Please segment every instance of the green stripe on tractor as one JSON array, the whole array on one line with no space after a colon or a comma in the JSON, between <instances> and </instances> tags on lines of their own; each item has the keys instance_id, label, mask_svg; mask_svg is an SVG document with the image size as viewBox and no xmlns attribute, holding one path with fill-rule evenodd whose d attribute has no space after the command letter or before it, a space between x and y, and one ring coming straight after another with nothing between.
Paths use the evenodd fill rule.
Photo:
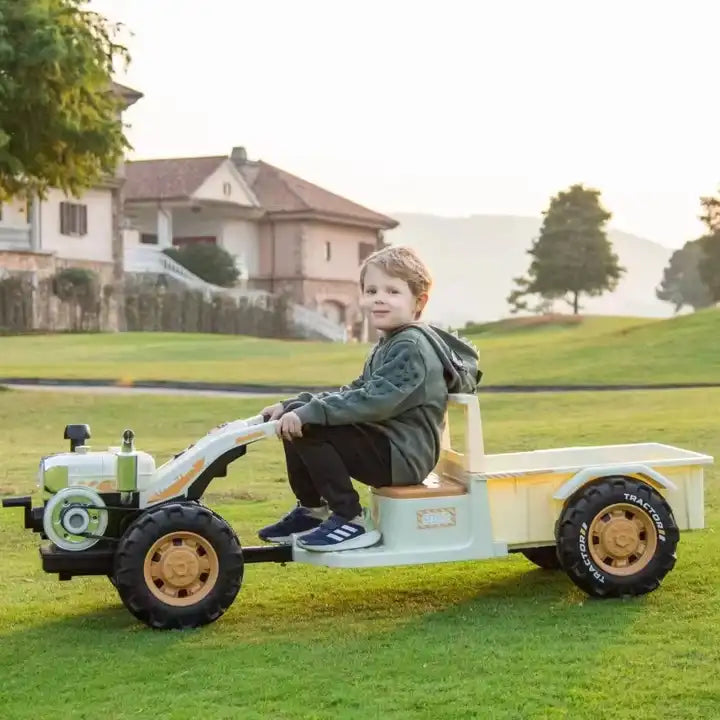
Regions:
<instances>
[{"instance_id":1,"label":"green stripe on tractor","mask_svg":"<svg viewBox=\"0 0 720 720\"><path fill-rule=\"evenodd\" d=\"M56 493L63 488L68 486L68 466L56 466L45 471L43 475L43 482L45 490L52 493Z\"/></svg>"},{"instance_id":2,"label":"green stripe on tractor","mask_svg":"<svg viewBox=\"0 0 720 720\"><path fill-rule=\"evenodd\" d=\"M117 456L117 489L121 492L133 492L137 490L137 456L133 454L125 454L121 452Z\"/></svg>"}]
</instances>

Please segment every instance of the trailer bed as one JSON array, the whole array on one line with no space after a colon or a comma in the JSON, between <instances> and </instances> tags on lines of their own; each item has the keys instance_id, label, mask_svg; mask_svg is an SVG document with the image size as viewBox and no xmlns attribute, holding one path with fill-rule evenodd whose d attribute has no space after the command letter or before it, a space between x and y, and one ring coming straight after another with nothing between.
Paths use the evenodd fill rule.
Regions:
<instances>
[{"instance_id":1,"label":"trailer bed","mask_svg":"<svg viewBox=\"0 0 720 720\"><path fill-rule=\"evenodd\" d=\"M660 443L639 443L598 446L581 446L510 453L492 454L485 455L485 469L484 473L487 477L512 475L569 473L592 467L632 464L637 464L655 468L659 467L688 466L711 464L714 459L710 456Z\"/></svg>"}]
</instances>

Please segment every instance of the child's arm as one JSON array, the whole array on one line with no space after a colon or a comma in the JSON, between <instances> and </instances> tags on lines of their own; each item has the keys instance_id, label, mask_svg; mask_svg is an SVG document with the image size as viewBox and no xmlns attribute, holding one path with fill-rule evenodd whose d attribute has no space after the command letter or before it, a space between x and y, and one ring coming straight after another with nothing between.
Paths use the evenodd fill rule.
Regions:
<instances>
[{"instance_id":1,"label":"child's arm","mask_svg":"<svg viewBox=\"0 0 720 720\"><path fill-rule=\"evenodd\" d=\"M415 405L424 394L426 371L424 360L415 343L411 341L397 341L388 351L387 357L381 366L376 369L368 379L322 397L314 396L295 412L304 424L339 425L382 420L392 417Z\"/></svg>"},{"instance_id":2,"label":"child's arm","mask_svg":"<svg viewBox=\"0 0 720 720\"><path fill-rule=\"evenodd\" d=\"M358 388L364 383L362 376L352 381L349 385L343 386L337 390L333 391L323 391L315 394L305 391L301 392L296 396L283 401L282 402L283 407L287 408L290 404L298 402L305 404L316 398L323 398L329 395L339 393Z\"/></svg>"}]
</instances>

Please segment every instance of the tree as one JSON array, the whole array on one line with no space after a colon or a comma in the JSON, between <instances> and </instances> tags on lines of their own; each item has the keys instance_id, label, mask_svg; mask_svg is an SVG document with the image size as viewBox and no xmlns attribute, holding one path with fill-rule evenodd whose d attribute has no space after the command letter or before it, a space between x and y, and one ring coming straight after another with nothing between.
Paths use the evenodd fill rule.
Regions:
<instances>
[{"instance_id":1,"label":"tree","mask_svg":"<svg viewBox=\"0 0 720 720\"><path fill-rule=\"evenodd\" d=\"M720 198L709 196L711 197L702 197L700 202L703 209L703 213L700 217L701 221L705 224L708 230L711 234L720 231Z\"/></svg>"},{"instance_id":2,"label":"tree","mask_svg":"<svg viewBox=\"0 0 720 720\"><path fill-rule=\"evenodd\" d=\"M615 288L624 268L620 267L619 262L606 235L605 225L612 215L600 205L599 191L576 184L552 198L549 207L545 212L540 234L528 252L533 257L527 277L515 278L516 287L507 298L513 312L528 309L527 296L537 295L546 300L562 299L572 307L574 315L579 313L579 299L581 295L598 296Z\"/></svg>"},{"instance_id":3,"label":"tree","mask_svg":"<svg viewBox=\"0 0 720 720\"><path fill-rule=\"evenodd\" d=\"M239 276L239 272L236 266L234 257L224 249L214 244L198 243L191 243L179 248L167 248L164 252L171 258L202 279L209 283L223 287L232 287L236 282Z\"/></svg>"},{"instance_id":4,"label":"tree","mask_svg":"<svg viewBox=\"0 0 720 720\"><path fill-rule=\"evenodd\" d=\"M709 232L698 240L704 253L700 266L700 276L708 290L713 303L720 303L720 198L710 197L701 198L701 204L703 208L703 214L700 218L705 224Z\"/></svg>"},{"instance_id":5,"label":"tree","mask_svg":"<svg viewBox=\"0 0 720 720\"><path fill-rule=\"evenodd\" d=\"M128 145L120 119L121 99L114 91L111 78L116 60L130 61L127 49L114 41L120 27L111 24L98 14L81 8L83 0L0 0L0 200L15 196L45 195L48 188L57 187L69 195L76 195L114 172Z\"/></svg>"},{"instance_id":6,"label":"tree","mask_svg":"<svg viewBox=\"0 0 720 720\"><path fill-rule=\"evenodd\" d=\"M709 292L713 304L720 303L720 232L713 235L706 236L700 240L704 253L704 259L700 266L700 275Z\"/></svg>"},{"instance_id":7,"label":"tree","mask_svg":"<svg viewBox=\"0 0 720 720\"><path fill-rule=\"evenodd\" d=\"M669 265L665 268L661 284L656 290L656 295L658 299L672 303L676 313L687 304L695 310L710 306L713 302L711 294L701 275L701 263L704 259L705 253L700 240L686 242L683 248L675 251L670 259Z\"/></svg>"}]
</instances>

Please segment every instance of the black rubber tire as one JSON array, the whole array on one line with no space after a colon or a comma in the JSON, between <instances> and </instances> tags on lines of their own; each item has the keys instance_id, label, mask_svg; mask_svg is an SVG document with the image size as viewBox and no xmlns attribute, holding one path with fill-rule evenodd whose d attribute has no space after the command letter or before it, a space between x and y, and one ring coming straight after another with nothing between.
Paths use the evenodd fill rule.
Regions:
<instances>
[{"instance_id":1,"label":"black rubber tire","mask_svg":"<svg viewBox=\"0 0 720 720\"><path fill-rule=\"evenodd\" d=\"M195 503L173 503L148 510L135 520L121 539L116 552L114 579L121 600L134 616L152 628L161 629L183 629L199 627L211 623L220 618L233 602L241 586L244 568L241 546L235 532L220 516L208 509ZM163 602L149 588L144 576L144 564L147 553L157 540L169 533L182 531L195 533L207 540L217 555L219 570L215 584L208 594L195 604L182 607Z\"/></svg>"},{"instance_id":2,"label":"black rubber tire","mask_svg":"<svg viewBox=\"0 0 720 720\"><path fill-rule=\"evenodd\" d=\"M615 476L596 481L578 491L567 503L558 521L557 528L557 547L561 566L575 584L592 597L605 598L643 595L656 589L667 574L674 567L676 560L675 552L679 539L679 532L670 506L653 487L629 477ZM634 574L626 575L615 574L597 566L590 553L588 535L592 521L603 509L618 503L629 504L639 508L653 523L657 537L656 548L648 563Z\"/></svg>"},{"instance_id":3,"label":"black rubber tire","mask_svg":"<svg viewBox=\"0 0 720 720\"><path fill-rule=\"evenodd\" d=\"M557 554L557 550L556 546L542 546L544 547L528 548L522 549L521 552L527 559L539 567L546 570L556 570L561 569L561 564Z\"/></svg>"}]
</instances>

